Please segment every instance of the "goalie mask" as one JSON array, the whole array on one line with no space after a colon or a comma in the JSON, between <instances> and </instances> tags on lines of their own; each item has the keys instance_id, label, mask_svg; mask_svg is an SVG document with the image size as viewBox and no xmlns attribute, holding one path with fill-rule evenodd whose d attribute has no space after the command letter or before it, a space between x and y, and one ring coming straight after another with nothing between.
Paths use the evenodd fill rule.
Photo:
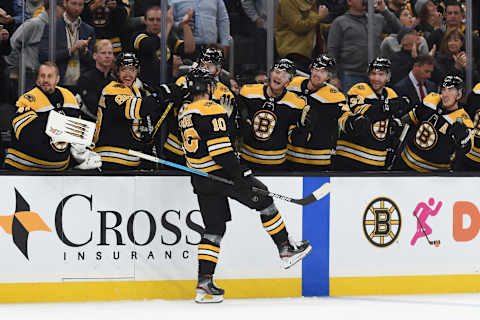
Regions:
<instances>
[{"instance_id":1,"label":"goalie mask","mask_svg":"<svg viewBox=\"0 0 480 320\"><path fill-rule=\"evenodd\" d=\"M216 84L214 77L207 69L201 68L194 68L187 74L186 79L186 84L189 91L192 96L206 94L210 96L213 92L215 88Z\"/></svg>"}]
</instances>

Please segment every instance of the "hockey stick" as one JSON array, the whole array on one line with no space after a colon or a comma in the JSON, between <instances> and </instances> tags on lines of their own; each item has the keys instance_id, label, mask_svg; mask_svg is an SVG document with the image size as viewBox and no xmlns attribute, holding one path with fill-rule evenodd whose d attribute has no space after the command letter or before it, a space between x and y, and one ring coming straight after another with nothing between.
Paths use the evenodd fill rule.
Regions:
<instances>
[{"instance_id":1,"label":"hockey stick","mask_svg":"<svg viewBox=\"0 0 480 320\"><path fill-rule=\"evenodd\" d=\"M153 131L152 136L153 137L155 136L160 126L164 120L171 108L172 108L173 104L174 103L169 103L167 107L161 117L157 122L155 126Z\"/></svg>"},{"instance_id":2,"label":"hockey stick","mask_svg":"<svg viewBox=\"0 0 480 320\"><path fill-rule=\"evenodd\" d=\"M416 212L414 210L414 216L416 217L417 221L421 228L421 229L425 236L427 240L430 245L436 245L434 246L439 247L440 243L440 240L437 240L431 241L428 237L418 217Z\"/></svg>"},{"instance_id":3,"label":"hockey stick","mask_svg":"<svg viewBox=\"0 0 480 320\"><path fill-rule=\"evenodd\" d=\"M306 197L301 199L296 199L292 198L255 187L251 187L253 191L259 194L276 198L293 203L303 206L308 205L326 196L330 191L330 183L326 182L322 186ZM191 168L178 164L149 155L133 150L129 150L128 153L130 154L146 160L159 163L179 169L185 171L198 175L220 182L231 185L235 184L233 181L217 176L195 169Z\"/></svg>"},{"instance_id":4,"label":"hockey stick","mask_svg":"<svg viewBox=\"0 0 480 320\"><path fill-rule=\"evenodd\" d=\"M390 171L393 167L397 159L398 155L402 152L403 148L403 143L406 136L410 127L410 126L407 122L404 126L404 127L399 138L399 143L396 149L395 150L391 160L391 163L388 165L387 170Z\"/></svg>"}]
</instances>

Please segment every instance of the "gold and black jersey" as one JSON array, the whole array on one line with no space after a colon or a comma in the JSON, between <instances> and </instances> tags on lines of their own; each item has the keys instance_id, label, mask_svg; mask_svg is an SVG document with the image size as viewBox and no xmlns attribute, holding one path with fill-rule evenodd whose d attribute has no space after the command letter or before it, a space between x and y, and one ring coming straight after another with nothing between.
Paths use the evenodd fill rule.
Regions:
<instances>
[{"instance_id":1,"label":"gold and black jersey","mask_svg":"<svg viewBox=\"0 0 480 320\"><path fill-rule=\"evenodd\" d=\"M43 92L39 88L35 88L21 96L16 103L17 111L12 120L12 127L14 136L11 147L7 149L5 160L5 164L24 171L62 171L68 168L70 157L70 149L68 143L53 143L50 138L45 132L46 125L48 120L49 113L52 109L68 116L79 117L80 113L79 105L71 92L61 87L55 87L58 91L59 97L64 101L55 106Z\"/></svg>"},{"instance_id":2,"label":"gold and black jersey","mask_svg":"<svg viewBox=\"0 0 480 320\"><path fill-rule=\"evenodd\" d=\"M306 140L302 143L293 144L288 144L287 159L292 162L309 166L313 168L318 168L318 166L330 166L331 162L331 151L335 148L338 132L338 120L343 113L350 110L345 97L337 88L329 84L326 84L316 91L311 91L307 88L308 78L302 77L295 77L287 88L305 100L310 107L311 119L313 124L310 139Z\"/></svg>"},{"instance_id":3,"label":"gold and black jersey","mask_svg":"<svg viewBox=\"0 0 480 320\"><path fill-rule=\"evenodd\" d=\"M266 168L285 163L287 156L287 146L290 136L295 133L297 122L305 105L305 101L290 91L285 91L283 95L278 98L269 97L266 92L267 87L262 84L255 84L251 85L244 85L240 91L239 102L239 108L242 118L247 117L251 123L251 131L243 133L243 143L241 147L241 157L250 167L262 167Z\"/></svg>"},{"instance_id":4,"label":"gold and black jersey","mask_svg":"<svg viewBox=\"0 0 480 320\"><path fill-rule=\"evenodd\" d=\"M358 83L351 88L348 93L349 105L352 112L346 112L339 118L338 123L341 129L339 138L337 142L336 151L336 156L345 157L373 167L371 168L379 168L384 166L387 154L387 137L389 121L386 117L382 119L384 111L380 105L369 101L380 99L368 83ZM362 114L372 119L381 119L370 124L370 132L363 134L356 133L348 134L345 130L345 122L348 116L353 113L356 114ZM386 87L384 90L384 97L390 99L398 97L393 89Z\"/></svg>"},{"instance_id":5,"label":"gold and black jersey","mask_svg":"<svg viewBox=\"0 0 480 320\"><path fill-rule=\"evenodd\" d=\"M94 139L95 145L95 152L99 153L104 163L111 163L132 168L140 166L140 158L128 154L128 149L140 150L143 146L141 127L145 116L153 113L160 112L160 107L147 97L143 97L140 91L135 85L131 88L127 87L117 81L113 81L103 89L99 102L97 113L96 131Z\"/></svg>"},{"instance_id":6,"label":"gold and black jersey","mask_svg":"<svg viewBox=\"0 0 480 320\"><path fill-rule=\"evenodd\" d=\"M455 151L455 146L448 134L450 126L459 119L469 128L473 128L473 123L464 108L449 112L445 110L441 107L441 96L436 93L431 93L424 99L422 104L409 112L409 116L414 125L407 136L404 149L401 154L403 161L412 169L420 172L445 171L450 169L453 155Z\"/></svg>"},{"instance_id":7,"label":"gold and black jersey","mask_svg":"<svg viewBox=\"0 0 480 320\"><path fill-rule=\"evenodd\" d=\"M474 88L468 99L466 108L471 119L473 119L474 128L473 132L474 136L474 144L471 151L465 155L467 163L469 162L470 167L474 167L475 169L480 166L480 82Z\"/></svg>"},{"instance_id":8,"label":"gold and black jersey","mask_svg":"<svg viewBox=\"0 0 480 320\"><path fill-rule=\"evenodd\" d=\"M186 162L188 167L205 172L209 172L220 171L220 175L229 176L227 172L222 172L222 165L214 159L228 153L233 153L232 145L228 133L227 114L224 108L213 101L209 100L199 100L184 106L181 110L178 116L178 124L182 138L182 146L185 153Z\"/></svg>"},{"instance_id":9,"label":"gold and black jersey","mask_svg":"<svg viewBox=\"0 0 480 320\"><path fill-rule=\"evenodd\" d=\"M178 114L179 110L178 106L173 106L167 117L167 123L168 131L167 138L164 144L164 152L167 159L173 162L182 164L185 162L183 149L182 148L182 140L178 125ZM212 100L217 103L219 103L221 98L225 95L230 99L234 99L234 96L230 89L220 82L218 82L215 90L212 96ZM237 110L231 109L233 110L226 110L229 123L229 128L231 128ZM177 78L176 84L180 86L186 86L186 80L185 76ZM188 100L185 100L184 106L192 102Z\"/></svg>"}]
</instances>

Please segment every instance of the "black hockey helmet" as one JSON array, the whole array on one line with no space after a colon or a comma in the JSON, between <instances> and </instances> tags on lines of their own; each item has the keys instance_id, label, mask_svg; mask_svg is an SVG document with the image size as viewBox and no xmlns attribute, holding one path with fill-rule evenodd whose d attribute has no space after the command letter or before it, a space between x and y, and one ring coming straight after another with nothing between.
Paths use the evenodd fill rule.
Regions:
<instances>
[{"instance_id":1,"label":"black hockey helmet","mask_svg":"<svg viewBox=\"0 0 480 320\"><path fill-rule=\"evenodd\" d=\"M296 73L296 67L294 63L290 60L285 58L283 58L273 65L270 71L270 72L275 69L286 71L290 76L290 81L292 80Z\"/></svg>"},{"instance_id":2,"label":"black hockey helmet","mask_svg":"<svg viewBox=\"0 0 480 320\"><path fill-rule=\"evenodd\" d=\"M139 60L134 53L128 52L121 52L116 59L116 65L117 69L124 66L133 66L137 68L139 67Z\"/></svg>"},{"instance_id":3,"label":"black hockey helmet","mask_svg":"<svg viewBox=\"0 0 480 320\"><path fill-rule=\"evenodd\" d=\"M192 68L186 76L186 84L189 91L192 95L197 95L202 94L209 93L208 88L209 84L212 88L212 93L216 83L214 76L210 74L208 70L204 68Z\"/></svg>"},{"instance_id":4,"label":"black hockey helmet","mask_svg":"<svg viewBox=\"0 0 480 320\"><path fill-rule=\"evenodd\" d=\"M224 62L223 52L221 50L212 48L206 48L201 54L198 60L199 63L212 63L220 67L222 67L222 66Z\"/></svg>"},{"instance_id":5,"label":"black hockey helmet","mask_svg":"<svg viewBox=\"0 0 480 320\"><path fill-rule=\"evenodd\" d=\"M333 73L336 65L336 60L325 55L321 55L312 60L312 61L309 67L310 70L314 68L316 69L320 69L324 68L328 71Z\"/></svg>"},{"instance_id":6,"label":"black hockey helmet","mask_svg":"<svg viewBox=\"0 0 480 320\"><path fill-rule=\"evenodd\" d=\"M391 65L392 65L390 60L386 58L377 57L370 63L368 69L368 73L369 73L374 70L378 70L387 72L389 75L391 72Z\"/></svg>"},{"instance_id":7,"label":"black hockey helmet","mask_svg":"<svg viewBox=\"0 0 480 320\"><path fill-rule=\"evenodd\" d=\"M456 75L446 75L441 84L440 89L440 90L443 88L455 88L459 91L463 92L464 86L464 82L462 78L460 76Z\"/></svg>"}]
</instances>

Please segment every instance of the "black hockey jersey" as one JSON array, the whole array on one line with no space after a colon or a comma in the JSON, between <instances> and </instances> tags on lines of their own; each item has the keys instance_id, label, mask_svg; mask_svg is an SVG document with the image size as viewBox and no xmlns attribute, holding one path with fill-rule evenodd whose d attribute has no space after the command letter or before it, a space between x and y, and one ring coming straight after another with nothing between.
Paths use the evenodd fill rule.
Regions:
<instances>
[{"instance_id":1,"label":"black hockey jersey","mask_svg":"<svg viewBox=\"0 0 480 320\"><path fill-rule=\"evenodd\" d=\"M182 140L178 125L178 116L179 108L174 105L167 118L168 135L164 145L164 152L167 159L173 162L182 164L185 163L184 152L182 148ZM217 103L219 103L221 98L225 95L230 99L234 99L233 93L223 84L221 82L217 82L216 88L212 96L212 100ZM234 103L234 108L230 110L226 110L229 121L229 128L231 128L233 120L236 114L236 108ZM176 84L180 86L186 86L186 80L185 75L177 79ZM191 102L187 100L183 102L185 106Z\"/></svg>"},{"instance_id":2,"label":"black hockey jersey","mask_svg":"<svg viewBox=\"0 0 480 320\"><path fill-rule=\"evenodd\" d=\"M471 151L464 156L467 158L464 162L471 169L480 169L480 82L473 88L472 94L469 96L466 108L469 115L471 119L473 119L474 128L473 132L474 134L474 144Z\"/></svg>"},{"instance_id":3,"label":"black hockey jersey","mask_svg":"<svg viewBox=\"0 0 480 320\"><path fill-rule=\"evenodd\" d=\"M467 113L463 108L450 112L447 111L441 107L441 95L435 93L431 93L423 100L423 104L419 105L413 110L408 113L415 127L407 135L404 149L401 154L403 161L412 169L419 172L444 171L451 169L452 157L455 153L455 146L448 134L450 126L459 118L469 128L473 128L473 124Z\"/></svg>"},{"instance_id":4,"label":"black hockey jersey","mask_svg":"<svg viewBox=\"0 0 480 320\"><path fill-rule=\"evenodd\" d=\"M131 89L118 82L113 81L103 89L100 99L97 114L96 130L94 141L96 146L94 151L100 154L103 163L109 163L123 166L126 168L134 168L139 166L141 162L139 158L128 154L128 149L142 150L144 145L142 139L143 132L141 131L143 119L148 115L153 114L157 117L162 111L162 107L151 96L143 97L140 91L134 84Z\"/></svg>"},{"instance_id":5,"label":"black hockey jersey","mask_svg":"<svg viewBox=\"0 0 480 320\"><path fill-rule=\"evenodd\" d=\"M352 112L346 112L340 117L338 122L341 129L340 135L336 147L336 155L354 160L370 166L374 169L379 169L385 166L385 162L387 154L387 137L389 121L380 103L376 103L380 99L368 83L358 83L351 88L348 93L350 107ZM348 135L345 130L345 120L353 112L362 114L373 120L370 126L370 132L363 134L354 133ZM393 89L386 87L383 95L385 99L392 99L398 97Z\"/></svg>"},{"instance_id":6,"label":"black hockey jersey","mask_svg":"<svg viewBox=\"0 0 480 320\"><path fill-rule=\"evenodd\" d=\"M308 78L302 77L295 77L289 85L287 89L295 93L306 101L311 108L311 112L312 127L310 139L302 144L288 144L287 160L299 164L307 165L303 167L314 169L328 169L331 163L331 152L335 147L338 134L338 120L343 113L350 110L347 104L345 96L335 87L329 84L326 84L318 90L314 92L307 89Z\"/></svg>"},{"instance_id":7,"label":"black hockey jersey","mask_svg":"<svg viewBox=\"0 0 480 320\"><path fill-rule=\"evenodd\" d=\"M269 97L266 92L267 86L260 84L255 84L251 85L244 85L241 90L238 103L240 112L244 122L246 117L251 121L252 127L251 131L243 133L243 143L241 147L241 159L247 163L251 168L273 169L275 166L284 164L287 158L287 145L293 135L299 134L299 130L296 126L298 120L305 105L305 101L293 93L286 90L281 96L277 98Z\"/></svg>"},{"instance_id":8,"label":"black hockey jersey","mask_svg":"<svg viewBox=\"0 0 480 320\"><path fill-rule=\"evenodd\" d=\"M185 152L186 163L188 167L205 172L217 172L218 175L229 177L230 175L223 167L218 159L222 159L223 156L229 155L231 159L234 159L232 144L228 134L228 118L225 109L221 106L210 100L199 100L184 106L181 110L178 116L178 125L180 129L182 137L182 145Z\"/></svg>"},{"instance_id":9,"label":"black hockey jersey","mask_svg":"<svg viewBox=\"0 0 480 320\"><path fill-rule=\"evenodd\" d=\"M46 125L48 120L49 112L53 110L60 112L68 116L77 117L80 115L79 105L71 92L61 87L56 87L58 97L63 100L54 106L47 96L40 89L36 87L20 97L16 104L18 108L12 122L13 133L15 137L12 142L12 147L7 149L5 160L5 164L26 171L62 171L68 168L70 157L70 148L68 143L53 143L50 138L45 132Z\"/></svg>"}]
</instances>

